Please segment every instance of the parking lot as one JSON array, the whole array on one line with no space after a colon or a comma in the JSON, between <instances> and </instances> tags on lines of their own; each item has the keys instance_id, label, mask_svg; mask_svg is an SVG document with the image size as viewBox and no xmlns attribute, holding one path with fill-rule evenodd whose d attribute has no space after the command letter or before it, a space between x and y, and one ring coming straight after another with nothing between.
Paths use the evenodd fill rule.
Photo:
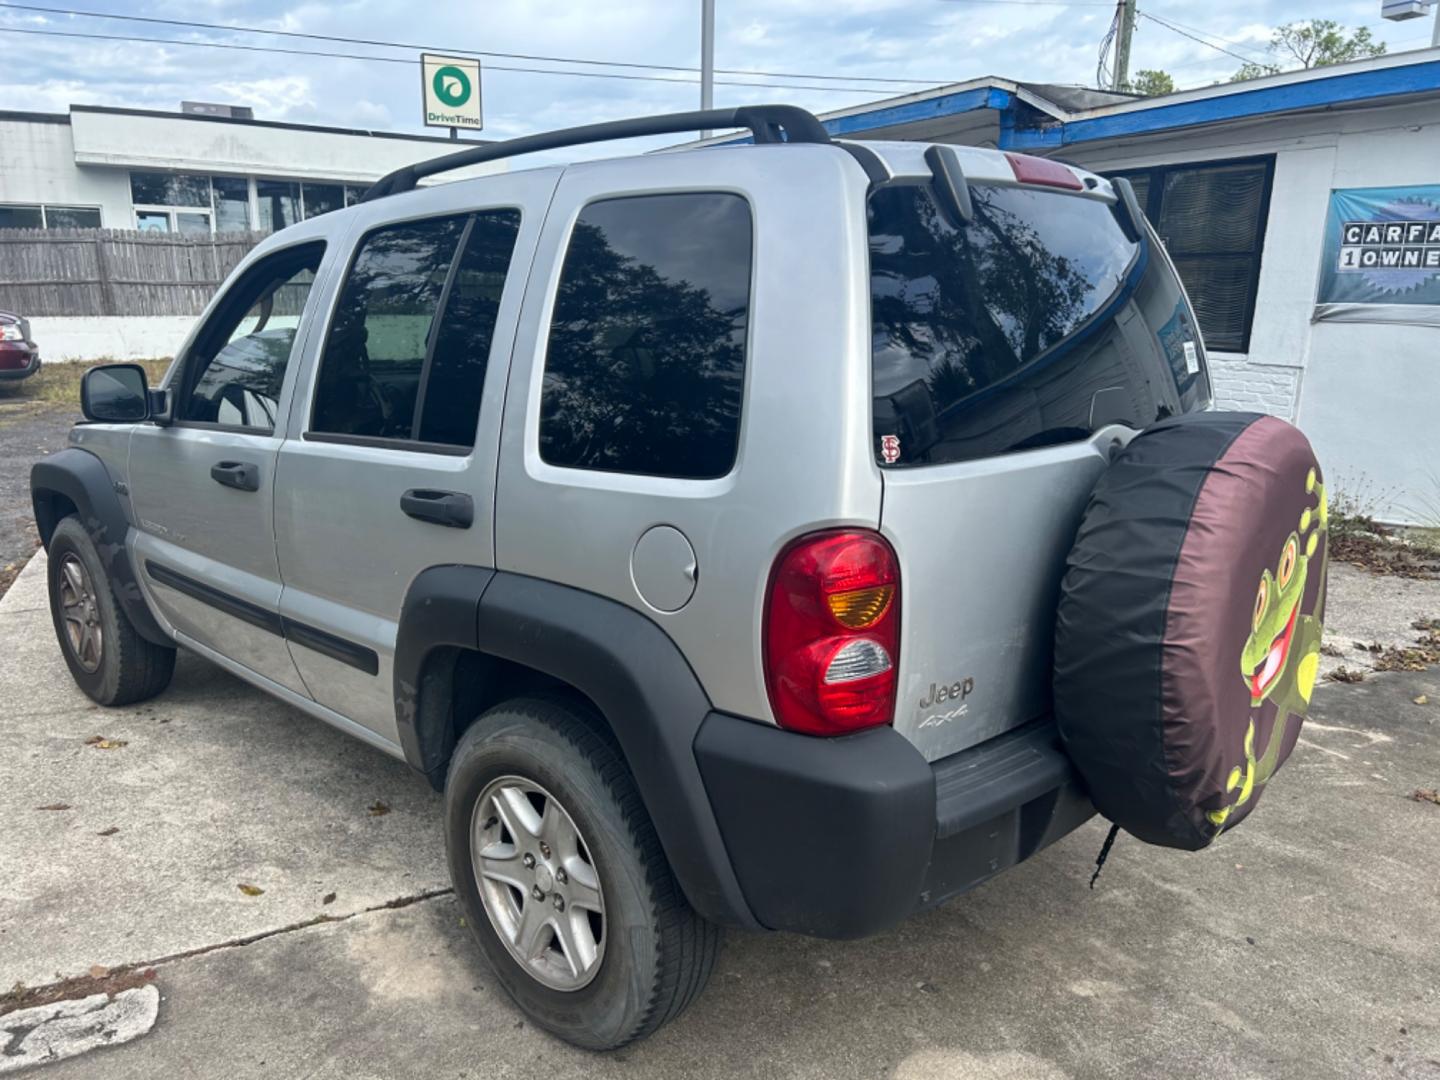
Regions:
<instances>
[{"instance_id":1,"label":"parking lot","mask_svg":"<svg viewBox=\"0 0 1440 1080\"><path fill-rule=\"evenodd\" d=\"M881 937L852 944L732 933L709 990L691 1011L648 1042L602 1058L572 1050L524 1022L483 967L446 889L438 796L403 766L267 698L205 662L183 656L172 688L152 703L112 712L95 708L72 684L52 637L39 555L0 604L0 636L9 650L0 674L0 817L0 984L36 987L103 968L154 972L159 1020L138 1040L40 1068L46 1077L134 1077L222 1071L231 1076L491 1076L1082 1077L1120 1075L1231 1077L1440 1077L1440 908L1434 869L1440 859L1440 806L1409 796L1440 781L1440 681L1432 671L1371 676L1357 685L1323 684L1300 746L1250 822L1200 855L1164 851L1121 838L1094 892L1085 887L1105 829L1096 821L1020 868ZM1340 566L1333 586L1332 639L1405 633L1437 598L1434 584L1374 578Z\"/></svg>"}]
</instances>

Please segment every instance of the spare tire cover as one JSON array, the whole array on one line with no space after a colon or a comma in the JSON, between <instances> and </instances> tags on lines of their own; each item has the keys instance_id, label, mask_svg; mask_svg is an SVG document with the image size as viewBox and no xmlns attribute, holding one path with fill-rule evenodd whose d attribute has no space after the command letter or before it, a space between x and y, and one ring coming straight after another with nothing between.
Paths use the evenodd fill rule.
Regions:
<instances>
[{"instance_id":1,"label":"spare tire cover","mask_svg":"<svg viewBox=\"0 0 1440 1080\"><path fill-rule=\"evenodd\" d=\"M1266 784L1296 744L1318 671L1327 569L1327 503L1321 471L1306 437L1288 423L1260 414L1213 412L1170 418L1142 431L1120 452L1096 485L1068 560L1057 617L1054 696L1059 732L1099 811L1142 841L1190 850L1202 848L1253 810Z\"/></svg>"}]
</instances>

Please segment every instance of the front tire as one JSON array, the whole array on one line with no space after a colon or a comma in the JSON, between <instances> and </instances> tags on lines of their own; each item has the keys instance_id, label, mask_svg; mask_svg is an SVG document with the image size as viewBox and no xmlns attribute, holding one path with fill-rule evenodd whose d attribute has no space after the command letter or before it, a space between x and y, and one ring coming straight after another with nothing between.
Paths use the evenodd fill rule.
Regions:
<instances>
[{"instance_id":1,"label":"front tire","mask_svg":"<svg viewBox=\"0 0 1440 1080\"><path fill-rule=\"evenodd\" d=\"M176 649L157 645L140 636L121 607L92 538L74 515L65 517L57 524L48 547L47 579L52 620L62 652L76 684L97 703L108 706L121 706L143 701L161 692L172 680Z\"/></svg>"},{"instance_id":2,"label":"front tire","mask_svg":"<svg viewBox=\"0 0 1440 1080\"><path fill-rule=\"evenodd\" d=\"M680 1012L704 989L718 953L721 931L691 910L679 889L625 763L593 715L566 701L520 698L484 713L465 734L452 757L446 788L446 834L450 873L466 922L507 993L534 1022L571 1043L589 1049L614 1049L649 1035Z\"/></svg>"}]
</instances>

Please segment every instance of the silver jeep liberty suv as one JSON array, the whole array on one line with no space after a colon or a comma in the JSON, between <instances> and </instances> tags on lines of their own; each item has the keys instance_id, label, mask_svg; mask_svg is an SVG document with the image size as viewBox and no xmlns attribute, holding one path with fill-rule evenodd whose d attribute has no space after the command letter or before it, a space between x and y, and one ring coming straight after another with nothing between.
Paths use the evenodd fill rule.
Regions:
<instances>
[{"instance_id":1,"label":"silver jeep liberty suv","mask_svg":"<svg viewBox=\"0 0 1440 1080\"><path fill-rule=\"evenodd\" d=\"M1088 819L1094 809L1057 740L1049 694L1054 612L1066 555L1091 486L1136 428L1210 403L1195 315L1128 187L1050 160L948 145L839 142L803 110L773 105L603 124L462 150L385 176L358 205L278 231L251 252L212 301L157 390L134 365L90 371L71 447L36 465L32 480L58 639L77 684L99 703L121 706L161 692L181 646L412 766L445 795L448 860L464 917L505 989L536 1023L583 1047L613 1048L657 1030L704 988L725 926L848 938L876 933L1021 861ZM730 127L754 133L727 145L505 172L419 188L419 178L528 152L625 137Z\"/></svg>"}]
</instances>

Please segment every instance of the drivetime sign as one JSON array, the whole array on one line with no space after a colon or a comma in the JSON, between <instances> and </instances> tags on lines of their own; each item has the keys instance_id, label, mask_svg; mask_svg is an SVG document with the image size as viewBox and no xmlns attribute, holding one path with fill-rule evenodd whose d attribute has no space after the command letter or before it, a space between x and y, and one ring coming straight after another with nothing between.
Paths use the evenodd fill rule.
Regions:
<instances>
[{"instance_id":1,"label":"drivetime sign","mask_svg":"<svg viewBox=\"0 0 1440 1080\"><path fill-rule=\"evenodd\" d=\"M421 54L424 120L425 126L482 129L480 63L478 58L455 58L429 54Z\"/></svg>"}]
</instances>

